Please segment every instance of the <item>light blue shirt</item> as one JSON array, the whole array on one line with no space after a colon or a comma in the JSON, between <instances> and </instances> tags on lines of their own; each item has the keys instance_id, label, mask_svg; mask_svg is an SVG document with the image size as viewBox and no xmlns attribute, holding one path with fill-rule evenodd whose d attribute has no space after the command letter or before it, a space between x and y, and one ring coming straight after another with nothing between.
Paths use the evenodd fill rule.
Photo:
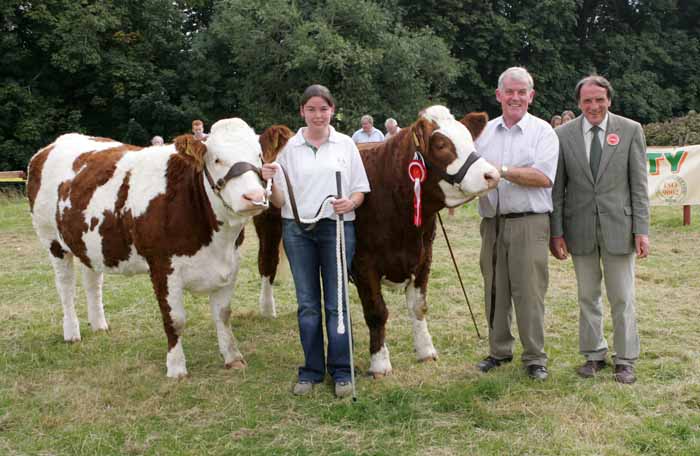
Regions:
<instances>
[{"instance_id":1,"label":"light blue shirt","mask_svg":"<svg viewBox=\"0 0 700 456\"><path fill-rule=\"evenodd\" d=\"M549 123L527 113L518 123L509 128L505 124L501 116L488 122L486 127L475 143L478 154L499 169L503 166L510 168L529 167L539 170L553 183L555 179L559 150L558 137ZM503 214L522 212L548 213L552 211L551 187L527 187L516 184L505 179L501 179L496 191L492 191L479 198L479 212L482 217L494 217L496 213Z\"/></svg>"},{"instance_id":2,"label":"light blue shirt","mask_svg":"<svg viewBox=\"0 0 700 456\"><path fill-rule=\"evenodd\" d=\"M371 134L365 133L363 129L357 130L352 136L352 140L357 144L371 142L380 142L384 141L384 134L378 129L373 127Z\"/></svg>"}]
</instances>

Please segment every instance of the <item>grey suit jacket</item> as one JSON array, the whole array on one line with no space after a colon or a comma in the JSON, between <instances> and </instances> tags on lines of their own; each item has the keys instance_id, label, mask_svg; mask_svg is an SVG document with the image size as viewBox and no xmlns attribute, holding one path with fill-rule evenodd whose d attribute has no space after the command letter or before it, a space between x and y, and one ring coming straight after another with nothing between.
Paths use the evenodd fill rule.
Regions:
<instances>
[{"instance_id":1,"label":"grey suit jacket","mask_svg":"<svg viewBox=\"0 0 700 456\"><path fill-rule=\"evenodd\" d=\"M634 251L634 234L649 234L649 209L646 143L641 124L609 112L598 176L593 177L586 153L581 116L555 129L559 138L560 148L557 172L552 192L553 210L550 219L552 236L564 236L569 251L575 255L584 255L592 253L596 245L596 224L599 219L603 238L607 251L613 254L628 254ZM616 134L619 138L619 144L611 145L608 140L610 134Z\"/></svg>"}]
</instances>

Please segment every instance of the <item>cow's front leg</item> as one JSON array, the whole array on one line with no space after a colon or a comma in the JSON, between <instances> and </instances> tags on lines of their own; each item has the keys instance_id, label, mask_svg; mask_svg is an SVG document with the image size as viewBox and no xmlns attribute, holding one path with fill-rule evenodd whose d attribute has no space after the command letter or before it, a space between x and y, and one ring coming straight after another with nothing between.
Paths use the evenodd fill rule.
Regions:
<instances>
[{"instance_id":1,"label":"cow's front leg","mask_svg":"<svg viewBox=\"0 0 700 456\"><path fill-rule=\"evenodd\" d=\"M381 286L379 275L370 268L364 266L362 260L356 254L353 264L353 273L359 296L362 302L364 317L369 329L371 363L368 371L375 379L380 378L391 373L392 369L389 352L385 344L385 327L388 316L388 311L381 292Z\"/></svg>"},{"instance_id":2,"label":"cow's front leg","mask_svg":"<svg viewBox=\"0 0 700 456\"><path fill-rule=\"evenodd\" d=\"M168 344L168 351L166 359L167 376L171 378L179 378L187 375L186 361L182 344L182 337L185 325L185 314L183 302L183 286L181 278L170 266L170 260L163 264L151 264L151 280L161 313Z\"/></svg>"},{"instance_id":3,"label":"cow's front leg","mask_svg":"<svg viewBox=\"0 0 700 456\"><path fill-rule=\"evenodd\" d=\"M103 274L95 271L87 267L82 266L83 286L85 290L87 302L88 318L93 331L108 331L108 326L105 317L102 298Z\"/></svg>"},{"instance_id":4,"label":"cow's front leg","mask_svg":"<svg viewBox=\"0 0 700 456\"><path fill-rule=\"evenodd\" d=\"M230 314L231 316L230 302L234 288L233 283L210 294L210 304L212 315L216 328L218 341L220 352L224 358L225 368L241 369L246 367L246 363L238 348L238 345L230 327Z\"/></svg>"},{"instance_id":5,"label":"cow's front leg","mask_svg":"<svg viewBox=\"0 0 700 456\"><path fill-rule=\"evenodd\" d=\"M436 360L438 356L436 350L433 345L432 338L428 330L426 315L427 311L427 306L425 292L415 285L415 282L410 282L406 289L406 300L410 319L411 317L413 328L414 346L417 360L422 362L427 361Z\"/></svg>"}]
</instances>

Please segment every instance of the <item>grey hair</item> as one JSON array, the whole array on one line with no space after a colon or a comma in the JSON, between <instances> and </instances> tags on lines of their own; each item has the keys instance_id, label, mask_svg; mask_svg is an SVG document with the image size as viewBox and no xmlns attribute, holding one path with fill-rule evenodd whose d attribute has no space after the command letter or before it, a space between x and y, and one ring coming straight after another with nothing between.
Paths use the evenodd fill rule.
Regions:
<instances>
[{"instance_id":1,"label":"grey hair","mask_svg":"<svg viewBox=\"0 0 700 456\"><path fill-rule=\"evenodd\" d=\"M398 125L398 122L393 118L387 118L385 122L385 127L387 127L390 125Z\"/></svg>"},{"instance_id":2,"label":"grey hair","mask_svg":"<svg viewBox=\"0 0 700 456\"><path fill-rule=\"evenodd\" d=\"M534 87L534 81L532 77L528 71L523 67L510 67L503 72L499 77L498 82L498 86L499 90L503 90L504 86L504 82L506 78L509 78L521 82L525 82L528 86L528 90L532 90Z\"/></svg>"},{"instance_id":3,"label":"grey hair","mask_svg":"<svg viewBox=\"0 0 700 456\"><path fill-rule=\"evenodd\" d=\"M374 120L372 116L368 114L361 116L361 123L365 121L366 120L372 125L374 124Z\"/></svg>"}]
</instances>

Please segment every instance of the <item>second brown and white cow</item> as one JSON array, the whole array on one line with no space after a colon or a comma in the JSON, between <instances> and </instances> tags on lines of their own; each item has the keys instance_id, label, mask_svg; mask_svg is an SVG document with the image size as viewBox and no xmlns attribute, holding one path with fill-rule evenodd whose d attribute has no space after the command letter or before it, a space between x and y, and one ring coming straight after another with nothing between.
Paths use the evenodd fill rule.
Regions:
<instances>
[{"instance_id":1,"label":"second brown and white cow","mask_svg":"<svg viewBox=\"0 0 700 456\"><path fill-rule=\"evenodd\" d=\"M360 145L360 152L372 189L356 212L357 243L352 268L352 274L362 302L365 319L370 331L371 375L382 376L393 370L385 342L385 329L388 313L381 291L382 283L392 283L404 286L409 313L413 323L414 346L418 360L436 359L437 354L428 331L426 294L436 227L435 222L437 212L444 207L455 207L496 186L500 177L494 167L476 155L472 138L479 135L488 119L485 113L473 113L458 122L444 106L434 106L425 110L419 119L386 142ZM259 268L262 276L261 309L265 315L275 315L271 285L276 271L281 233L279 213L267 212L256 221L256 228L260 237ZM418 151L427 164L427 179L422 185L423 224L419 227L413 225L413 205L414 185L408 174L408 165L417 155ZM292 133L285 127L276 126L264 132L260 139L269 162L281 148Z\"/></svg>"},{"instance_id":2,"label":"second brown and white cow","mask_svg":"<svg viewBox=\"0 0 700 456\"><path fill-rule=\"evenodd\" d=\"M93 330L108 329L102 303L103 272L128 274L149 273L162 316L168 343L167 377L180 377L187 374L182 338L185 325L184 290L208 294L221 352L226 367L243 367L245 363L230 328L230 303L241 258L235 241L247 221L267 206L264 188L259 176L261 150L254 131L241 119L226 119L215 123L205 144L188 135L177 137L174 144L150 147L145 150L109 139L67 133L33 156L29 165L27 189L34 227L42 244L48 249L63 310L63 332L65 341L79 341L81 336L74 304L75 282L73 261L76 257L81 264L88 306L88 319Z\"/></svg>"}]
</instances>

